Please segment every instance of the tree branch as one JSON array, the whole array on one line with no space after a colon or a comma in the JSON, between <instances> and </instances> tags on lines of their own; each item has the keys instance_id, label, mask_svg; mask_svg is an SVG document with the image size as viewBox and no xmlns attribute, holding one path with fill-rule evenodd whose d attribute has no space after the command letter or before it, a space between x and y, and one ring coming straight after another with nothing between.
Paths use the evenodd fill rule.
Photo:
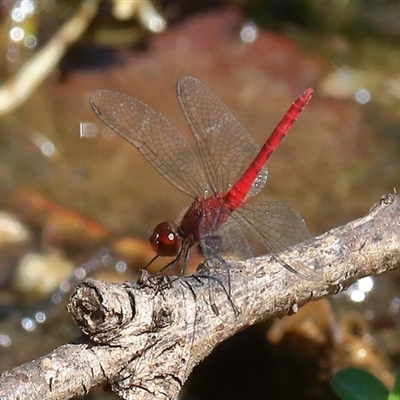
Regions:
<instances>
[{"instance_id":1,"label":"tree branch","mask_svg":"<svg viewBox=\"0 0 400 400\"><path fill-rule=\"evenodd\" d=\"M194 366L206 357L216 345L244 327L266 318L296 312L299 306L324 296L342 291L359 278L392 270L400 266L400 195L386 195L373 207L368 215L291 248L275 257L269 255L252 260L230 264L229 275L214 279L212 273L215 265L204 266L193 276L176 277L150 276L144 271L138 282L121 284L87 281L78 286L67 307L82 331L83 339L62 346L45 356L0 375L1 399L29 398L34 399L63 399L87 393L90 388L99 383L110 383L114 391L124 399L171 399L176 397ZM276 258L283 259L289 264L292 259L307 265L323 264L324 276L322 282L307 280L284 269Z\"/></svg>"}]
</instances>

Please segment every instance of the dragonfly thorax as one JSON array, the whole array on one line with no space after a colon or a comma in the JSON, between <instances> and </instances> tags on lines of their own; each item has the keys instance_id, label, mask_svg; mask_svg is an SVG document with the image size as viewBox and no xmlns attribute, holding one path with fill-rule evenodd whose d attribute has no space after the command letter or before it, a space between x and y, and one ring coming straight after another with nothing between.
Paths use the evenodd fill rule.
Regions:
<instances>
[{"instance_id":1,"label":"dragonfly thorax","mask_svg":"<svg viewBox=\"0 0 400 400\"><path fill-rule=\"evenodd\" d=\"M226 207L224 196L222 193L217 193L208 197L197 197L192 203L185 213L177 230L177 233L180 238L191 246L196 243L199 242L200 238L217 229L227 220L233 211Z\"/></svg>"}]
</instances>

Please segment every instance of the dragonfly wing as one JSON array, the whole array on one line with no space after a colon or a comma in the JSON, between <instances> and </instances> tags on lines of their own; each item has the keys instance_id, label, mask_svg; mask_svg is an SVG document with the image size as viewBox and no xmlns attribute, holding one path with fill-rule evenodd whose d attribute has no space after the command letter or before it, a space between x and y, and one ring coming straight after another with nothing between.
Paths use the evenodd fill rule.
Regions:
<instances>
[{"instance_id":1,"label":"dragonfly wing","mask_svg":"<svg viewBox=\"0 0 400 400\"><path fill-rule=\"evenodd\" d=\"M229 188L252 162L261 147L254 140L249 132L240 124L226 105L210 90L194 77L183 77L177 83L177 95L183 112L198 145L203 165L214 193Z\"/></svg>"},{"instance_id":2,"label":"dragonfly wing","mask_svg":"<svg viewBox=\"0 0 400 400\"><path fill-rule=\"evenodd\" d=\"M206 261L198 271L196 276L202 276L208 279L209 283L209 301L212 308L218 317L226 322L240 322L245 315L244 311L248 304L252 304L252 292L247 290L247 276L240 273L236 275L236 280L242 280L236 283L235 287L242 293L235 293L231 284L231 272L234 265L233 260L240 260L252 258L252 253L248 241L241 228L236 221L230 218L218 229L209 233L201 238L200 242ZM236 299L238 295L241 299L241 302L237 304ZM243 293L246 293L248 299L243 299ZM227 308L223 305L227 302L231 305ZM224 309L224 313L219 312Z\"/></svg>"},{"instance_id":3,"label":"dragonfly wing","mask_svg":"<svg viewBox=\"0 0 400 400\"><path fill-rule=\"evenodd\" d=\"M276 201L272 202L267 201L255 203L247 203L238 209L232 214L232 218L236 219L243 228L261 243L268 252L275 255L286 248L311 238L304 219L296 210L287 203L282 201ZM289 264L282 260L278 259L288 270L298 273L307 279L319 282L322 278L322 271L316 255L314 262L314 269L309 268L293 259Z\"/></svg>"},{"instance_id":4,"label":"dragonfly wing","mask_svg":"<svg viewBox=\"0 0 400 400\"><path fill-rule=\"evenodd\" d=\"M200 242L205 258L214 258L220 256L225 259L230 259L243 260L252 258L253 256L249 243L241 228L235 220L230 217L223 225L216 230L200 236L202 237Z\"/></svg>"},{"instance_id":5,"label":"dragonfly wing","mask_svg":"<svg viewBox=\"0 0 400 400\"><path fill-rule=\"evenodd\" d=\"M109 90L100 90L93 94L90 100L91 107L103 122L138 149L141 153L153 166L157 171L183 192L193 197L204 194L208 189L208 184L201 166L188 140L163 116L144 103L128 95Z\"/></svg>"}]
</instances>

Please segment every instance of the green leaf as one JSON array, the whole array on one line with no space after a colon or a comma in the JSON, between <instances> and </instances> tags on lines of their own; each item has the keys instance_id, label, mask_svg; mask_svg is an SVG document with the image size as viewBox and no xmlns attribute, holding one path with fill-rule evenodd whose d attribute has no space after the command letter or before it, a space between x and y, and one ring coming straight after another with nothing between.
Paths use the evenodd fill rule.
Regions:
<instances>
[{"instance_id":1,"label":"green leaf","mask_svg":"<svg viewBox=\"0 0 400 400\"><path fill-rule=\"evenodd\" d=\"M400 398L400 391L396 390L398 391L394 391L389 394L388 399L389 400L399 400Z\"/></svg>"},{"instance_id":2,"label":"green leaf","mask_svg":"<svg viewBox=\"0 0 400 400\"><path fill-rule=\"evenodd\" d=\"M396 379L393 391L389 394L388 400L400 400L400 373L399 371L396 375Z\"/></svg>"},{"instance_id":3,"label":"green leaf","mask_svg":"<svg viewBox=\"0 0 400 400\"><path fill-rule=\"evenodd\" d=\"M363 369L353 368L347 368L340 371L330 379L330 383L333 390L340 398L342 400L388 400L389 392L387 388L376 378L371 374Z\"/></svg>"}]
</instances>

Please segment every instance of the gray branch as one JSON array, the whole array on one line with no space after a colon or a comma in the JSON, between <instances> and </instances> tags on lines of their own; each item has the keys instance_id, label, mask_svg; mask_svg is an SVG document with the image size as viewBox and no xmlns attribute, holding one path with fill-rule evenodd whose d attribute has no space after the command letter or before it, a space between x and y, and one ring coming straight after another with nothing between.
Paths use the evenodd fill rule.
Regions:
<instances>
[{"instance_id":1,"label":"gray branch","mask_svg":"<svg viewBox=\"0 0 400 400\"><path fill-rule=\"evenodd\" d=\"M61 346L45 356L0 375L0 399L64 399L87 393L92 386L101 383L110 383L113 390L123 399L171 399L176 397L193 368L210 353L216 345L244 327L264 319L296 312L299 307L309 301L342 291L359 278L369 275L376 275L400 267L400 195L387 195L364 217L293 247L275 256L269 255L244 262L230 263L229 272L223 260L214 260L212 265L204 266L193 276L178 277L150 276L144 272L140 280L134 283L114 284L104 282L88 281L78 286L67 307L82 331L82 339ZM308 266L323 265L323 279L319 281L308 280L281 267L282 261L290 265L294 260ZM220 275L217 280L213 275L215 263L219 264Z\"/></svg>"}]
</instances>

